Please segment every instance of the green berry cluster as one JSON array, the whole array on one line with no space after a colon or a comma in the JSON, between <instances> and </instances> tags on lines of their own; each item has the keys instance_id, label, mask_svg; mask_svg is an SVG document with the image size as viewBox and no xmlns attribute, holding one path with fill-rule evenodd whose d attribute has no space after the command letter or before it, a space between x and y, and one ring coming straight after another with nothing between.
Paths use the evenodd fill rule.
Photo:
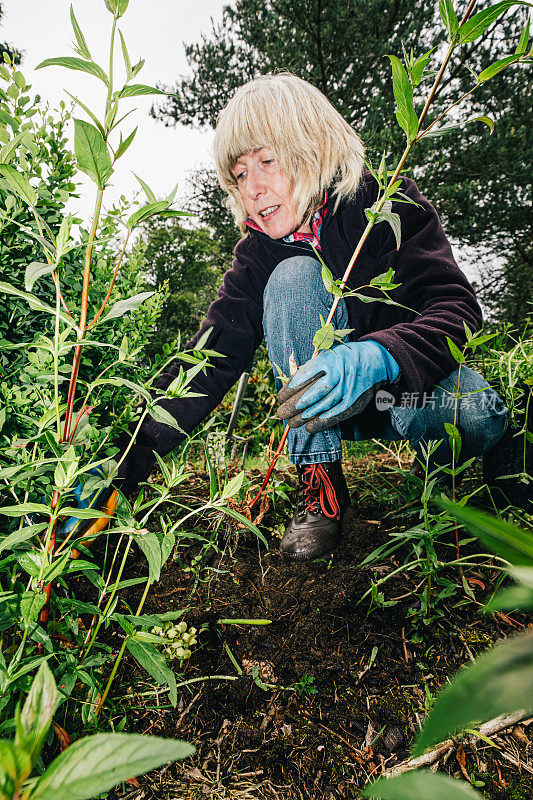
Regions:
<instances>
[{"instance_id":1,"label":"green berry cluster","mask_svg":"<svg viewBox=\"0 0 533 800\"><path fill-rule=\"evenodd\" d=\"M188 629L186 622L182 621L176 625L171 622L166 623L165 628L157 626L151 629L152 634L156 635L161 637L165 645L163 652L166 658L171 661L177 658L181 661L189 659L191 655L191 647L197 643L197 630L194 626Z\"/></svg>"}]
</instances>

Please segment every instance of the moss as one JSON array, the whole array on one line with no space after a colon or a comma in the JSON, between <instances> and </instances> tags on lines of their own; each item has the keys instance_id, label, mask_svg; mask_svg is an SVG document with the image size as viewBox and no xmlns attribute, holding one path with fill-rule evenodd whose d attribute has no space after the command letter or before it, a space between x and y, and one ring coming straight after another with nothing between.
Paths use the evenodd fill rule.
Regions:
<instances>
[{"instance_id":1,"label":"moss","mask_svg":"<svg viewBox=\"0 0 533 800\"><path fill-rule=\"evenodd\" d=\"M403 692L399 695L389 694L378 698L374 698L375 708L381 713L383 722L406 726L412 716L413 706L418 702L406 692Z\"/></svg>"},{"instance_id":2,"label":"moss","mask_svg":"<svg viewBox=\"0 0 533 800\"><path fill-rule=\"evenodd\" d=\"M481 773L473 772L472 775L476 780L482 781L486 784L480 790L486 798L490 798L490 800L530 800L533 792L533 781L530 777L505 774L505 786L500 785L499 777L495 774L489 773Z\"/></svg>"}]
</instances>

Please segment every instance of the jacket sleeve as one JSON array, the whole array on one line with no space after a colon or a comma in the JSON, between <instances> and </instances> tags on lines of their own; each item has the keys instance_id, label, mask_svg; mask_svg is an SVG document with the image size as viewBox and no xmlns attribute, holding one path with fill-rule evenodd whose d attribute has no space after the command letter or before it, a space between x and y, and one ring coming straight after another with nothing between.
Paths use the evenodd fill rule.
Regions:
<instances>
[{"instance_id":1,"label":"jacket sleeve","mask_svg":"<svg viewBox=\"0 0 533 800\"><path fill-rule=\"evenodd\" d=\"M369 244L373 251L381 273L394 268L394 282L402 285L391 293L391 298L412 309L414 313L407 313L405 320L385 329L366 334L360 340L373 339L387 349L400 366L400 376L393 391L398 396L403 392L423 394L458 367L447 344L447 336L461 348L467 340L463 322L474 332L480 329L482 322L481 310L472 287L456 263L436 210L420 192L412 179L403 177L401 191L419 205L393 203L393 211L401 217L401 244L398 250L391 226L386 222L379 223L369 238Z\"/></svg>"},{"instance_id":2,"label":"jacket sleeve","mask_svg":"<svg viewBox=\"0 0 533 800\"><path fill-rule=\"evenodd\" d=\"M195 337L185 345L184 351L192 350L206 331L211 330L205 347L218 353L221 357L210 357L211 366L196 375L188 386L189 390L202 396L187 398L168 398L157 404L173 416L183 432L147 417L138 434L134 445L119 468L118 477L124 492L130 491L147 478L156 460L153 451L163 456L176 447L218 404L249 365L263 337L262 320L264 271L249 254L249 242L245 239L238 243L232 268L227 271L216 300L211 304L204 322ZM167 372L161 375L154 386L165 391L178 374L180 367L186 370L192 365L177 361ZM124 452L132 431L122 435L117 442L119 453Z\"/></svg>"}]
</instances>

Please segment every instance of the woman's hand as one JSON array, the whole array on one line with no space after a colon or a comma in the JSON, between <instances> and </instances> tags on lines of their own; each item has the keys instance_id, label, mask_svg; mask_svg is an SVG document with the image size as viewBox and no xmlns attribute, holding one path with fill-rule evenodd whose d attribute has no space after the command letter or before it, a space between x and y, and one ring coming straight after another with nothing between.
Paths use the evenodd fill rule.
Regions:
<instances>
[{"instance_id":1,"label":"woman's hand","mask_svg":"<svg viewBox=\"0 0 533 800\"><path fill-rule=\"evenodd\" d=\"M280 404L277 414L280 419L287 420L289 427L299 427L305 424L308 431L314 433L336 425L341 421L363 411L379 388L386 382L392 382L398 378L400 370L398 364L386 349L376 342L370 340L362 342L341 343L329 350L323 351L300 367L289 383L280 390L278 397Z\"/></svg>"}]
</instances>

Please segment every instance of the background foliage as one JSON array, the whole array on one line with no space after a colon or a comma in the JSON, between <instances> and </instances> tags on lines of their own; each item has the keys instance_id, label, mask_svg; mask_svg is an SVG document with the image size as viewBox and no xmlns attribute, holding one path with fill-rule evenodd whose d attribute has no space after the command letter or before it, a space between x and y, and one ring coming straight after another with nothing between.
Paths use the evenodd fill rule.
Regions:
<instances>
[{"instance_id":1,"label":"background foliage","mask_svg":"<svg viewBox=\"0 0 533 800\"><path fill-rule=\"evenodd\" d=\"M436 4L430 0L327 0L240 0L224 8L223 19L198 43L186 47L191 74L178 77L170 88L176 94L152 112L168 125L214 126L218 114L236 87L258 75L284 68L315 84L362 136L372 159L385 149L393 159L398 156L402 143L396 131L382 121L393 118L394 104L386 53L400 54L403 46L418 56L443 38L436 17ZM466 100L459 113L462 120L487 110L497 123L492 137L484 126L472 126L468 131L442 138L438 147L423 144L414 151L414 175L443 218L448 235L473 248L473 259L481 268L483 301L494 317L520 325L530 311L533 275L531 246L533 221L528 199L533 143L529 128L532 110L531 66L507 70ZM503 51L513 53L527 17L527 9L504 17L488 29L487 38L463 47L455 57L431 112L437 116L457 91L472 84L467 62L477 74ZM205 224L215 225L228 257L237 237L223 238L229 221L213 176L201 171L195 178L194 200ZM477 3L474 12L487 5Z\"/></svg>"}]
</instances>

